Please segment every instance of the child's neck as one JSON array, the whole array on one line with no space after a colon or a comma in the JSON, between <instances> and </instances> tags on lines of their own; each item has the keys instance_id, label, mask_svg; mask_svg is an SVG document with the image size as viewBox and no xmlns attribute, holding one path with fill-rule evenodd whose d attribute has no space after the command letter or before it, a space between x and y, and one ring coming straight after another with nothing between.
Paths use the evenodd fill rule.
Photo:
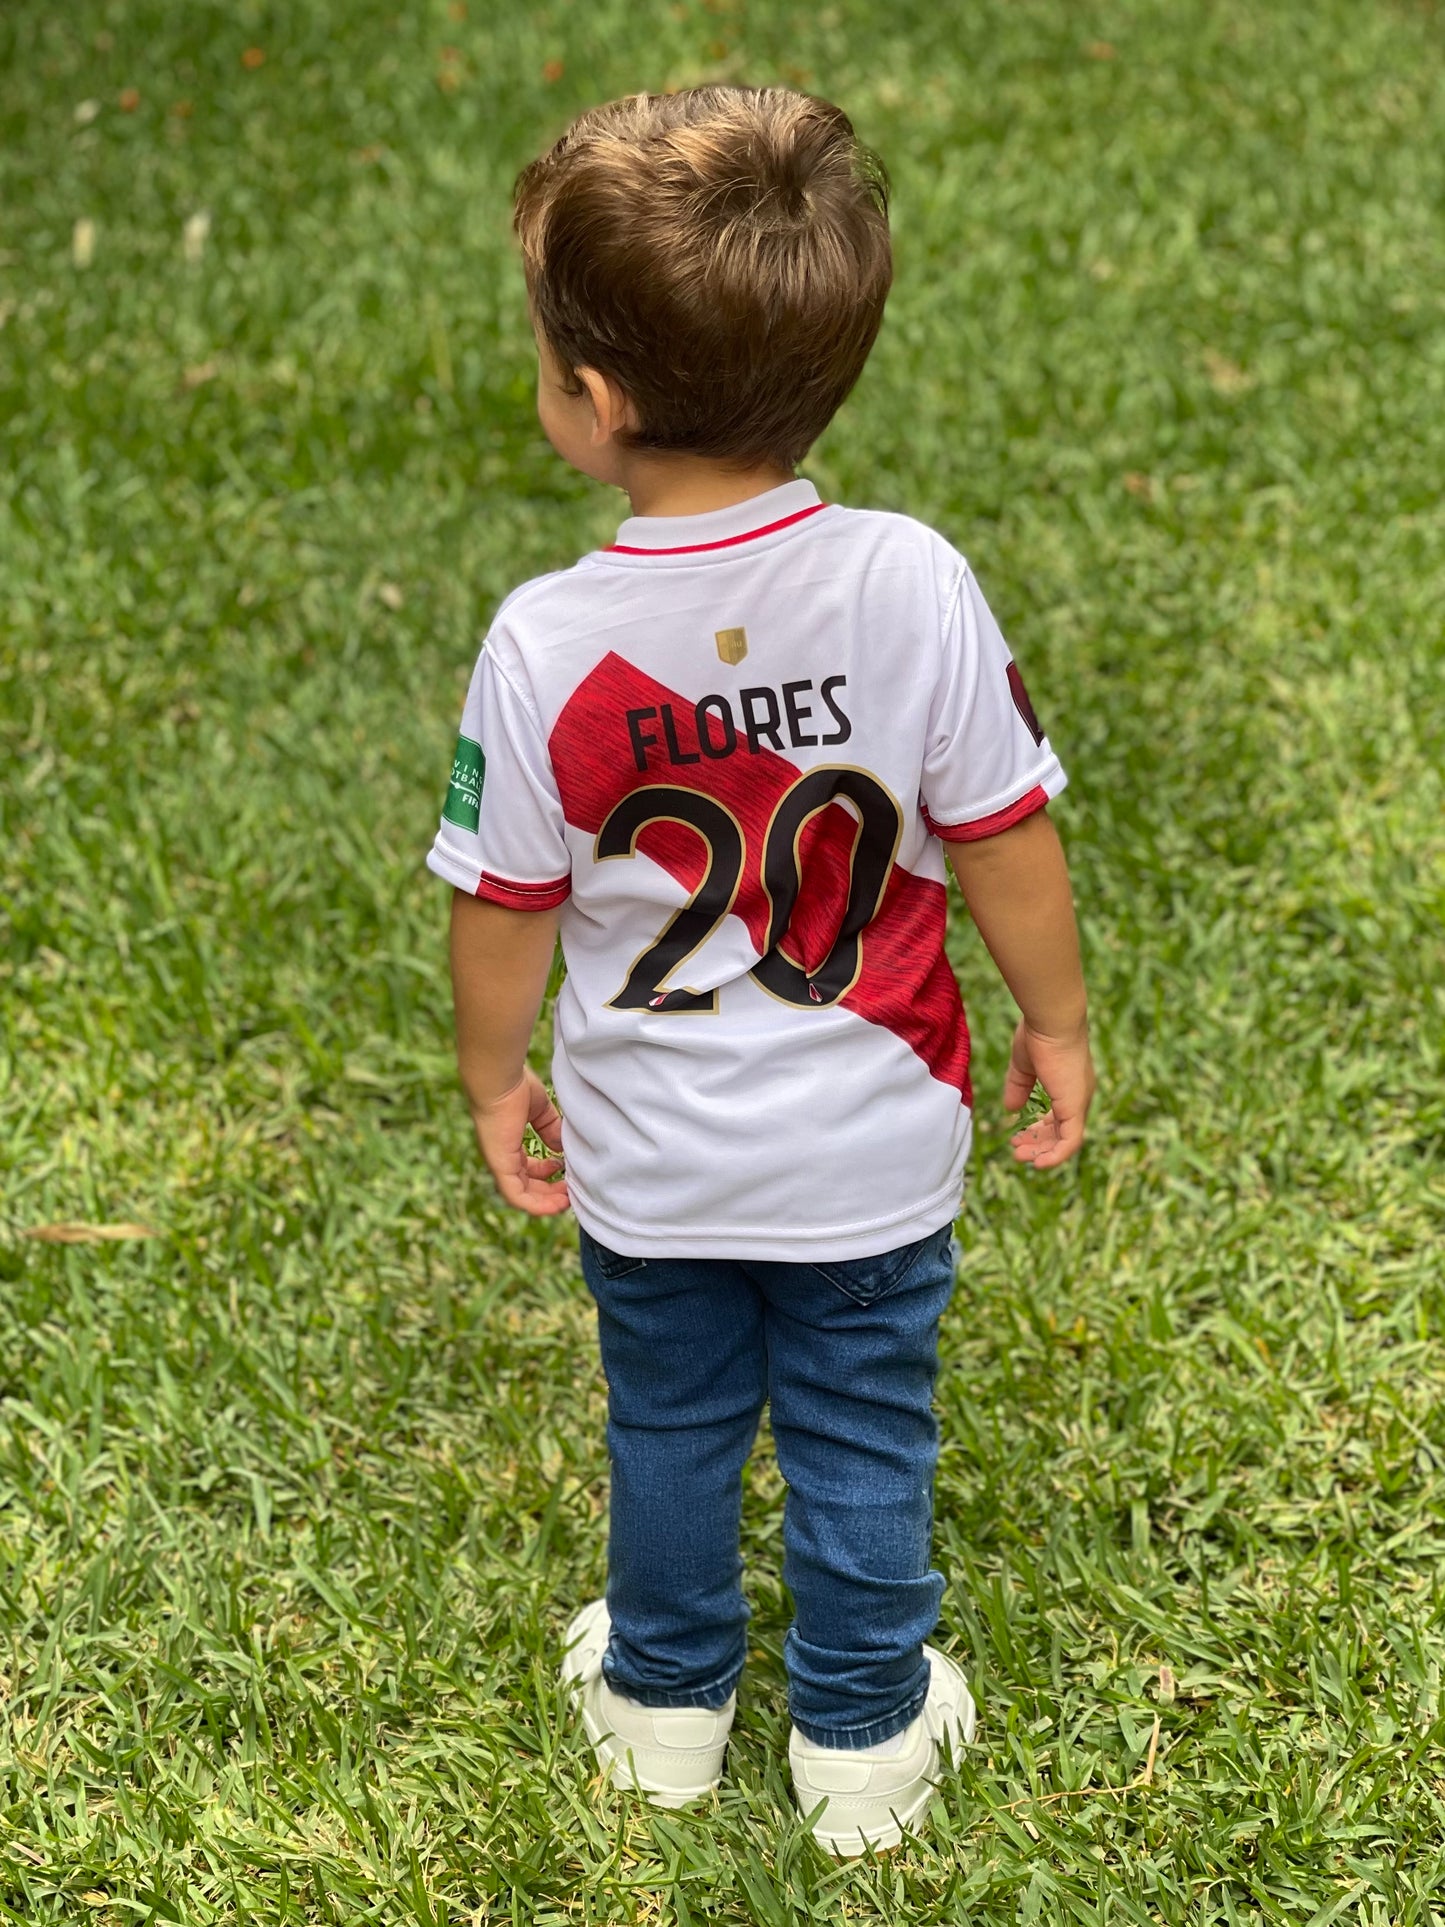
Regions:
<instances>
[{"instance_id":1,"label":"child's neck","mask_svg":"<svg viewBox=\"0 0 1445 1927\"><path fill-rule=\"evenodd\" d=\"M620 482L628 495L635 517L678 517L705 513L735 505L796 479L792 471L770 462L743 470L696 457L639 452L626 460Z\"/></svg>"}]
</instances>

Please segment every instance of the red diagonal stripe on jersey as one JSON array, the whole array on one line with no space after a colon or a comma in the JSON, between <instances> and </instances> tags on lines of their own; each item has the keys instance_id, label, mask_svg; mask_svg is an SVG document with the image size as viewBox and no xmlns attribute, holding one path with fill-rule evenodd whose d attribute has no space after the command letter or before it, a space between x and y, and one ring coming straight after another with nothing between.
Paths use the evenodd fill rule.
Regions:
<instances>
[{"instance_id":1,"label":"red diagonal stripe on jersey","mask_svg":"<svg viewBox=\"0 0 1445 1927\"><path fill-rule=\"evenodd\" d=\"M797 766L765 746L752 753L742 744L727 757L679 764L670 761L662 741L646 749L647 769L638 771L626 711L670 706L678 749L684 756L700 753L693 703L610 652L575 689L555 724L548 746L567 822L594 836L619 801L641 786L663 782L700 791L732 810L743 828L746 864L734 907L760 952L766 943L768 907L759 869L766 832L778 800L801 773ZM947 906L944 886L894 865L878 913L863 935L861 974L840 1004L868 1021L886 1027L920 1057L934 1077L957 1088L970 1103L969 1035L955 980L942 948ZM836 802L810 820L801 843L803 882L785 943L790 954L807 969L815 969L833 943L844 900L857 819ZM697 889L707 863L697 834L675 823L659 822L642 829L637 847L690 891ZM661 739L664 730L655 718L647 726ZM721 736L714 716L713 740Z\"/></svg>"}]
</instances>

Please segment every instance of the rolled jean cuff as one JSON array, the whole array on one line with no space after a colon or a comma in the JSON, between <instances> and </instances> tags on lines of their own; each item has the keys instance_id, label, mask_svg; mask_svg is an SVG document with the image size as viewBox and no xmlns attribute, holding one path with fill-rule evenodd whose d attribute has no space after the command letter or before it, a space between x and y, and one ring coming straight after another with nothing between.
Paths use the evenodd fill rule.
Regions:
<instances>
[{"instance_id":1,"label":"rolled jean cuff","mask_svg":"<svg viewBox=\"0 0 1445 1927\"><path fill-rule=\"evenodd\" d=\"M905 1730L921 1714L927 1698L928 1682L925 1678L925 1683L898 1712L875 1720L865 1725L827 1728L816 1726L792 1714L793 1724L806 1740L816 1745L838 1750L856 1750L881 1744Z\"/></svg>"},{"instance_id":2,"label":"rolled jean cuff","mask_svg":"<svg viewBox=\"0 0 1445 1927\"><path fill-rule=\"evenodd\" d=\"M742 1670L741 1666L735 1667L719 1681L689 1689L665 1689L640 1685L616 1677L604 1656L602 1668L603 1678L610 1689L629 1701L654 1709L702 1709L716 1712L724 1706L736 1690Z\"/></svg>"}]
</instances>

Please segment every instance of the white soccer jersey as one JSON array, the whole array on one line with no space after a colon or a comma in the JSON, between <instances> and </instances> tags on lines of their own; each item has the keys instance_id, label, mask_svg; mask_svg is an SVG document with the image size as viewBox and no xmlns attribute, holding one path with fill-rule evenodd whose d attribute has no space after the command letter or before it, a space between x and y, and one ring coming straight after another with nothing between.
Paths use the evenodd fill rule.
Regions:
<instances>
[{"instance_id":1,"label":"white soccer jersey","mask_svg":"<svg viewBox=\"0 0 1445 1927\"><path fill-rule=\"evenodd\" d=\"M453 886L515 909L558 908L567 975L557 1003L554 1068L572 1201L582 1225L603 1243L631 1255L834 1260L876 1254L934 1232L957 1213L970 1134L967 1024L943 945L947 888L940 839L966 841L1002 831L1044 805L1066 782L967 563L936 533L907 517L826 506L802 479L716 513L625 521L614 546L515 591L499 609L469 687L446 807L428 866Z\"/></svg>"}]
</instances>

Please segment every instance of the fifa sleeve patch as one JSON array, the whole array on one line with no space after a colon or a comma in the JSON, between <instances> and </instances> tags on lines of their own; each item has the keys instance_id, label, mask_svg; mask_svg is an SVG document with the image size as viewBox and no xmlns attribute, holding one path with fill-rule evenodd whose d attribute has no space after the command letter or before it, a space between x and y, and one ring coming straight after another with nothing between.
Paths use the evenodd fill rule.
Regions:
<instances>
[{"instance_id":1,"label":"fifa sleeve patch","mask_svg":"<svg viewBox=\"0 0 1445 1927\"><path fill-rule=\"evenodd\" d=\"M485 775L485 759L480 743L464 735L459 734L442 815L445 820L473 834L479 829L481 796Z\"/></svg>"}]
</instances>

